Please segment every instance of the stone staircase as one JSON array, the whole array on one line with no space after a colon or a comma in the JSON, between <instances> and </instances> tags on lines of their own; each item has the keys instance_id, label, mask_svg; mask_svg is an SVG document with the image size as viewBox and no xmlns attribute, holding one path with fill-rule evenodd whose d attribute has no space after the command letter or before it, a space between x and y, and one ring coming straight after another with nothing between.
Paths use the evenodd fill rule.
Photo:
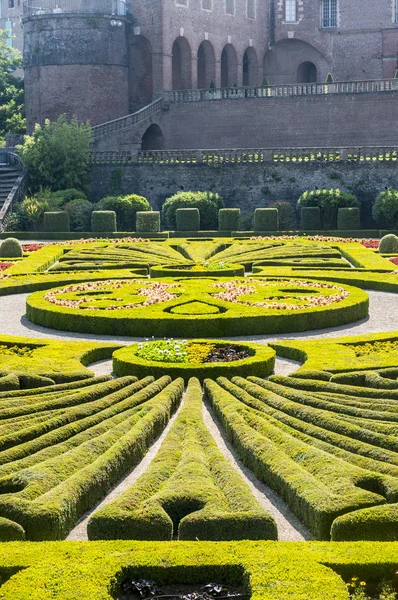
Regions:
<instances>
[{"instance_id":1,"label":"stone staircase","mask_svg":"<svg viewBox=\"0 0 398 600\"><path fill-rule=\"evenodd\" d=\"M20 170L15 166L9 165L5 163L0 162L0 212L3 207L9 195L17 181L20 175Z\"/></svg>"},{"instance_id":2,"label":"stone staircase","mask_svg":"<svg viewBox=\"0 0 398 600\"><path fill-rule=\"evenodd\" d=\"M26 193L26 184L27 186L25 171L22 161L16 153L9 149L0 149L0 232L5 230L6 225L14 204L23 200Z\"/></svg>"}]
</instances>

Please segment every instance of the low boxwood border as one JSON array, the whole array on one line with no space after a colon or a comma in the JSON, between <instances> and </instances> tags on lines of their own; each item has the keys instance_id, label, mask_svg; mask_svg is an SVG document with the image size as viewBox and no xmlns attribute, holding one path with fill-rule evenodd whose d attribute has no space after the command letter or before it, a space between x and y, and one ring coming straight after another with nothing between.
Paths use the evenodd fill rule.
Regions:
<instances>
[{"instance_id":1,"label":"low boxwood border","mask_svg":"<svg viewBox=\"0 0 398 600\"><path fill-rule=\"evenodd\" d=\"M195 377L202 381L206 378L216 378L221 376L230 377L238 375L245 377L252 375L256 375L260 377L266 377L272 373L275 365L275 352L268 346L257 344L244 343L237 344L252 354L249 358L229 363L204 363L200 364L176 363L166 363L150 361L136 356L134 352L138 348L137 344L117 350L113 355L113 371L120 376L133 374L140 378L148 376L161 377L165 372L173 378L182 377L186 383L191 377ZM226 346L237 343L212 339L212 343L222 346ZM209 340L193 340L197 343L207 344Z\"/></svg>"},{"instance_id":2,"label":"low boxwood border","mask_svg":"<svg viewBox=\"0 0 398 600\"><path fill-rule=\"evenodd\" d=\"M244 265L234 264L229 268L218 270L192 271L187 269L171 268L168 266L154 266L150 268L150 274L151 278L168 277L207 277L205 276L214 277L245 277L245 270ZM193 262L192 266L194 266Z\"/></svg>"}]
</instances>

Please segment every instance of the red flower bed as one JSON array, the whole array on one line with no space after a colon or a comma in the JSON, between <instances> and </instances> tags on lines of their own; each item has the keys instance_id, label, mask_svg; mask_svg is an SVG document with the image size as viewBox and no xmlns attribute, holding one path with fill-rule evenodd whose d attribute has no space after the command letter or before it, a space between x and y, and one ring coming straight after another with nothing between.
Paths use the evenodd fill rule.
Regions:
<instances>
[{"instance_id":1,"label":"red flower bed","mask_svg":"<svg viewBox=\"0 0 398 600\"><path fill-rule=\"evenodd\" d=\"M389 258L390 262L391 262L395 265L398 265L398 257L395 257L390 259Z\"/></svg>"},{"instance_id":2,"label":"red flower bed","mask_svg":"<svg viewBox=\"0 0 398 600\"><path fill-rule=\"evenodd\" d=\"M367 248L374 249L378 249L380 244L380 240L373 239L369 239L367 240L365 239L361 241L361 244Z\"/></svg>"},{"instance_id":3,"label":"red flower bed","mask_svg":"<svg viewBox=\"0 0 398 600\"><path fill-rule=\"evenodd\" d=\"M0 271L3 271L10 267L14 263L8 262L1 262L0 265Z\"/></svg>"},{"instance_id":4,"label":"red flower bed","mask_svg":"<svg viewBox=\"0 0 398 600\"><path fill-rule=\"evenodd\" d=\"M22 246L23 252L33 252L39 250L43 247L43 244L32 244L28 245L24 245Z\"/></svg>"}]
</instances>

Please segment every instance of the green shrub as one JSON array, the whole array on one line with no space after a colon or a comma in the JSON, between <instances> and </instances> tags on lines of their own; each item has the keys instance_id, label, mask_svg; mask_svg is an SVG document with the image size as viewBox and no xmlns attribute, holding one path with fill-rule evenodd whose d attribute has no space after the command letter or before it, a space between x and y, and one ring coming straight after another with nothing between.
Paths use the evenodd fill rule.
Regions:
<instances>
[{"instance_id":1,"label":"green shrub","mask_svg":"<svg viewBox=\"0 0 398 600\"><path fill-rule=\"evenodd\" d=\"M206 192L180 192L167 199L163 205L162 210L162 217L166 225L169 229L176 230L177 228L176 213L177 209L186 208L197 208L200 213L200 222L203 230L216 230L218 227L218 210L224 207L223 199L217 194L208 191Z\"/></svg>"},{"instance_id":2,"label":"green shrub","mask_svg":"<svg viewBox=\"0 0 398 600\"><path fill-rule=\"evenodd\" d=\"M68 212L70 219L70 223L72 231L79 232L86 232L90 231L91 227L91 216L95 206L94 204L86 200L82 199L75 199L64 204L64 209Z\"/></svg>"},{"instance_id":3,"label":"green shrub","mask_svg":"<svg viewBox=\"0 0 398 600\"><path fill-rule=\"evenodd\" d=\"M278 209L274 208L257 208L254 213L254 230L260 232L273 231L277 231L279 228Z\"/></svg>"},{"instance_id":4,"label":"green shrub","mask_svg":"<svg viewBox=\"0 0 398 600\"><path fill-rule=\"evenodd\" d=\"M4 376L0 376L0 391L5 391L16 390L20 389L20 384L19 377L15 374L10 373Z\"/></svg>"},{"instance_id":5,"label":"green shrub","mask_svg":"<svg viewBox=\"0 0 398 600\"><path fill-rule=\"evenodd\" d=\"M44 212L44 232L70 232L70 219L68 211L58 211L56 212Z\"/></svg>"},{"instance_id":6,"label":"green shrub","mask_svg":"<svg viewBox=\"0 0 398 600\"><path fill-rule=\"evenodd\" d=\"M321 221L321 211L319 207L303 207L301 210L301 229L304 231L316 231L322 228Z\"/></svg>"},{"instance_id":7,"label":"green shrub","mask_svg":"<svg viewBox=\"0 0 398 600\"><path fill-rule=\"evenodd\" d=\"M4 518L0 517L0 542L21 541L25 540L25 532L22 526L15 522Z\"/></svg>"},{"instance_id":8,"label":"green shrub","mask_svg":"<svg viewBox=\"0 0 398 600\"><path fill-rule=\"evenodd\" d=\"M1 243L0 250L0 258L17 258L23 256L23 252L22 247L18 239L12 238L7 238Z\"/></svg>"},{"instance_id":9,"label":"green shrub","mask_svg":"<svg viewBox=\"0 0 398 600\"><path fill-rule=\"evenodd\" d=\"M116 216L116 212L109 210L96 210L92 212L91 219L91 229L93 233L113 233L117 231Z\"/></svg>"},{"instance_id":10,"label":"green shrub","mask_svg":"<svg viewBox=\"0 0 398 600\"><path fill-rule=\"evenodd\" d=\"M351 231L360 229L360 208L338 208L338 220L337 224L338 230L351 230Z\"/></svg>"},{"instance_id":11,"label":"green shrub","mask_svg":"<svg viewBox=\"0 0 398 600\"><path fill-rule=\"evenodd\" d=\"M26 197L20 204L17 204L10 218L10 226L15 230L26 230L41 231L43 227L44 212L59 211L62 199L58 197L49 189L42 189L34 195Z\"/></svg>"},{"instance_id":12,"label":"green shrub","mask_svg":"<svg viewBox=\"0 0 398 600\"><path fill-rule=\"evenodd\" d=\"M97 205L97 209L101 211L114 211L116 214L118 231L136 231L136 212L151 211L151 206L146 198L136 195L128 195L121 197L107 197L100 200Z\"/></svg>"},{"instance_id":13,"label":"green shrub","mask_svg":"<svg viewBox=\"0 0 398 600\"><path fill-rule=\"evenodd\" d=\"M354 195L344 192L339 189L321 189L319 190L307 191L302 194L299 199L297 205L298 210L308 207L320 207L321 224L323 229L337 229L337 217L339 208L360 208L360 202Z\"/></svg>"},{"instance_id":14,"label":"green shrub","mask_svg":"<svg viewBox=\"0 0 398 600\"><path fill-rule=\"evenodd\" d=\"M53 193L53 197L62 205L71 202L75 200L87 200L87 196L83 191L72 188L69 189L61 190Z\"/></svg>"},{"instance_id":15,"label":"green shrub","mask_svg":"<svg viewBox=\"0 0 398 600\"><path fill-rule=\"evenodd\" d=\"M136 213L136 229L137 233L156 233L160 231L160 212L157 211L143 212L140 211Z\"/></svg>"},{"instance_id":16,"label":"green shrub","mask_svg":"<svg viewBox=\"0 0 398 600\"><path fill-rule=\"evenodd\" d=\"M382 254L390 254L398 252L398 238L396 235L392 234L388 234L381 239L379 247L379 252Z\"/></svg>"},{"instance_id":17,"label":"green shrub","mask_svg":"<svg viewBox=\"0 0 398 600\"><path fill-rule=\"evenodd\" d=\"M89 539L114 539L169 540L176 538L183 540L215 540L278 539L275 520L263 510L252 495L250 490L219 450L215 441L203 422L202 409L202 391L198 379L190 379L183 406L158 453L148 469L138 480L115 500L95 513L88 523Z\"/></svg>"},{"instance_id":18,"label":"green shrub","mask_svg":"<svg viewBox=\"0 0 398 600\"><path fill-rule=\"evenodd\" d=\"M199 209L195 208L180 208L176 210L176 215L177 231L187 232L192 231L200 231L200 214Z\"/></svg>"},{"instance_id":19,"label":"green shrub","mask_svg":"<svg viewBox=\"0 0 398 600\"><path fill-rule=\"evenodd\" d=\"M387 229L394 229L398 228L398 190L390 188L389 189L379 194L373 206L373 210L372 211L374 220L380 227L384 227Z\"/></svg>"},{"instance_id":20,"label":"green shrub","mask_svg":"<svg viewBox=\"0 0 398 600\"><path fill-rule=\"evenodd\" d=\"M379 506L352 512L337 518L332 525L331 534L332 541L371 541L398 542L398 504L386 504L388 505Z\"/></svg>"},{"instance_id":21,"label":"green shrub","mask_svg":"<svg viewBox=\"0 0 398 600\"><path fill-rule=\"evenodd\" d=\"M240 220L241 212L239 208L224 208L219 210L218 216L219 224L219 231L240 231Z\"/></svg>"},{"instance_id":22,"label":"green shrub","mask_svg":"<svg viewBox=\"0 0 398 600\"><path fill-rule=\"evenodd\" d=\"M295 225L295 210L293 206L290 202L281 200L271 203L268 208L274 208L278 210L279 224L279 228L284 231L289 231L293 229Z\"/></svg>"}]
</instances>

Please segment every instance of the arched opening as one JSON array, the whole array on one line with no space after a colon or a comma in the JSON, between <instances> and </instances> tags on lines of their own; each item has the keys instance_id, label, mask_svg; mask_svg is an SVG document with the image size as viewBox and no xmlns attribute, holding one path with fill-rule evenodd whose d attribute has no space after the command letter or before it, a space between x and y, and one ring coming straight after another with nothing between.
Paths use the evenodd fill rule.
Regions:
<instances>
[{"instance_id":1,"label":"arched opening","mask_svg":"<svg viewBox=\"0 0 398 600\"><path fill-rule=\"evenodd\" d=\"M227 44L224 48L222 52L221 59L221 87L225 88L232 87L237 84L237 56L235 48L231 44Z\"/></svg>"},{"instance_id":2,"label":"arched opening","mask_svg":"<svg viewBox=\"0 0 398 600\"><path fill-rule=\"evenodd\" d=\"M317 83L317 71L316 67L313 62L308 61L304 61L306 62L301 63L297 71L297 82L305 84L306 83Z\"/></svg>"},{"instance_id":3,"label":"arched opening","mask_svg":"<svg viewBox=\"0 0 398 600\"><path fill-rule=\"evenodd\" d=\"M256 51L250 46L245 52L243 59L243 86L247 87L254 86L258 85L258 63Z\"/></svg>"},{"instance_id":4,"label":"arched opening","mask_svg":"<svg viewBox=\"0 0 398 600\"><path fill-rule=\"evenodd\" d=\"M198 61L198 88L201 89L209 88L211 83L215 83L215 55L214 50L212 45L209 41L205 40L200 44L197 57Z\"/></svg>"},{"instance_id":5,"label":"arched opening","mask_svg":"<svg viewBox=\"0 0 398 600\"><path fill-rule=\"evenodd\" d=\"M326 59L317 49L306 42L296 39L285 39L273 45L272 49L267 52L264 58L264 73L268 78L271 85L276 85L302 83L312 83L318 81L325 81L327 74L331 71L331 67Z\"/></svg>"},{"instance_id":6,"label":"arched opening","mask_svg":"<svg viewBox=\"0 0 398 600\"><path fill-rule=\"evenodd\" d=\"M141 146L143 151L154 150L160 150L164 149L164 138L161 128L156 124L152 124L145 132L142 138L142 144Z\"/></svg>"},{"instance_id":7,"label":"arched opening","mask_svg":"<svg viewBox=\"0 0 398 600\"><path fill-rule=\"evenodd\" d=\"M130 110L133 112L152 102L153 96L152 56L152 48L148 39L142 36L132 36L129 48L129 100Z\"/></svg>"},{"instance_id":8,"label":"arched opening","mask_svg":"<svg viewBox=\"0 0 398 600\"><path fill-rule=\"evenodd\" d=\"M190 89L192 87L191 76L191 50L188 41L183 37L179 37L174 42L172 50L172 86L174 90Z\"/></svg>"}]
</instances>

